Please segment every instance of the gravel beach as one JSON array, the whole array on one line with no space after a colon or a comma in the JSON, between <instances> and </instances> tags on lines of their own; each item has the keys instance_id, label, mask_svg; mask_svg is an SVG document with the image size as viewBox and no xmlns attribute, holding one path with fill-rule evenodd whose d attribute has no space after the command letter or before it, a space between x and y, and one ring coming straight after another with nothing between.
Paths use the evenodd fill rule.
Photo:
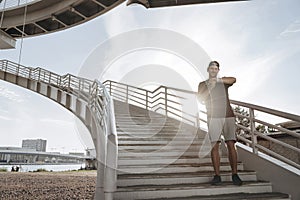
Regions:
<instances>
[{"instance_id":1,"label":"gravel beach","mask_svg":"<svg viewBox=\"0 0 300 200\"><path fill-rule=\"evenodd\" d=\"M58 200L71 199L77 200L92 199L95 190L96 180L96 171L74 171L70 172L0 172L0 200Z\"/></svg>"}]
</instances>

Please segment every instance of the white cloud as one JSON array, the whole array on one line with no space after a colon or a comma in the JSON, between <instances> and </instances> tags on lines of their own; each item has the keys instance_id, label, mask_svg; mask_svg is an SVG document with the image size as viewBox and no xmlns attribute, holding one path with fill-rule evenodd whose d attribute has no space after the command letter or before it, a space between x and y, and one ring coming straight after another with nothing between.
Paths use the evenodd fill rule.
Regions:
<instances>
[{"instance_id":1,"label":"white cloud","mask_svg":"<svg viewBox=\"0 0 300 200\"><path fill-rule=\"evenodd\" d=\"M6 98L7 99L11 101L17 102L19 103L24 101L23 97L22 97L14 91L12 90L10 90L9 85L7 83L3 84L2 83L1 81L0 90L0 97ZM15 87L17 86L12 86Z\"/></svg>"},{"instance_id":2,"label":"white cloud","mask_svg":"<svg viewBox=\"0 0 300 200\"><path fill-rule=\"evenodd\" d=\"M39 119L39 122L47 124L50 124L58 126L64 126L73 127L74 123L71 121L61 120L49 118L42 118L44 119Z\"/></svg>"},{"instance_id":3,"label":"white cloud","mask_svg":"<svg viewBox=\"0 0 300 200\"><path fill-rule=\"evenodd\" d=\"M281 34L280 32L280 37L286 37L295 36L299 36L300 32L300 20L297 20L295 21L289 25L288 26Z\"/></svg>"},{"instance_id":4,"label":"white cloud","mask_svg":"<svg viewBox=\"0 0 300 200\"><path fill-rule=\"evenodd\" d=\"M6 120L9 121L14 119L4 116L0 116L0 120Z\"/></svg>"}]
</instances>

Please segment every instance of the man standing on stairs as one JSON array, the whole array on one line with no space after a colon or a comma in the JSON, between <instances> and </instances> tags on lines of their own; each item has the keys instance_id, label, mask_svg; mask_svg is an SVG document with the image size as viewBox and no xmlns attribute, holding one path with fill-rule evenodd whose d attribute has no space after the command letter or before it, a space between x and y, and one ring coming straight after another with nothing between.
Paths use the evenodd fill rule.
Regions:
<instances>
[{"instance_id":1,"label":"man standing on stairs","mask_svg":"<svg viewBox=\"0 0 300 200\"><path fill-rule=\"evenodd\" d=\"M202 103L205 103L207 111L208 132L211 144L212 144L211 156L214 169L215 175L211 183L213 185L217 185L221 184L220 167L220 159L219 152L220 140L221 134L225 139L226 144L228 151L228 156L232 171L232 180L234 185L242 185L242 181L239 177L237 173L237 152L235 146L236 139L235 126L235 117L232 109L230 105L228 93L228 88L236 82L236 78L232 77L226 77L218 78L218 74L220 69L218 61L213 61L209 63L207 70L209 75L209 79L205 81L199 83L198 90L198 94L200 99Z\"/></svg>"}]
</instances>

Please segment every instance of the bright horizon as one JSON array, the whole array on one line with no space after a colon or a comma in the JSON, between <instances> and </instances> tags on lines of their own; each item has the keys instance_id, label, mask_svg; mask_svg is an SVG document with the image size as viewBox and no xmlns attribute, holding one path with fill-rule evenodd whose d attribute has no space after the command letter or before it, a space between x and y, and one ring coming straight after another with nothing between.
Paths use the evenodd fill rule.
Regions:
<instances>
[{"instance_id":1,"label":"bright horizon","mask_svg":"<svg viewBox=\"0 0 300 200\"><path fill-rule=\"evenodd\" d=\"M255 0L247 2L224 3L151 9L146 9L141 6L126 6L122 4L106 14L81 25L60 32L29 38L25 38L23 44L21 64L26 66L41 67L62 75L67 73L78 74L91 54L99 45L113 37L129 31L147 28L155 28L174 31L188 38L203 48L211 59L219 61L221 66L221 76L233 76L237 78L237 83L229 90L231 99L247 102L299 115L300 111L299 101L300 97L299 89L300 83L298 78L300 59L300 2L296 0L268 0L264 1ZM47 139L47 151L83 151L88 141L83 142L79 135L73 115L60 106L45 98L26 90L4 82L0 80L0 124L2 136L0 146L21 146L22 139L40 138ZM144 50L139 52L128 54L117 60L107 72L107 77L112 77L120 81L125 74L139 66L148 65L163 65L183 76L192 90L196 91L201 77L193 71L184 60L167 52ZM18 62L21 40L17 40L17 49L0 51L0 58ZM80 131L87 135L85 128L81 126ZM201 67L205 67L208 63L204 63Z\"/></svg>"}]
</instances>

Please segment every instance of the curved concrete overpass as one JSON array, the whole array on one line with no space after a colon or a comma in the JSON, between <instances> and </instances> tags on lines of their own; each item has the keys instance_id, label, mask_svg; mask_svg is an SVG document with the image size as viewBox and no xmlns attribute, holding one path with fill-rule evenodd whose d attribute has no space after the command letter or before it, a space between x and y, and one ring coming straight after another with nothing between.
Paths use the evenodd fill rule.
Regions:
<instances>
[{"instance_id":1,"label":"curved concrete overpass","mask_svg":"<svg viewBox=\"0 0 300 200\"><path fill-rule=\"evenodd\" d=\"M125 1L126 0L50 0L28 0L27 3L19 3L22 1L14 1L2 0L0 3L0 49L15 48L16 38L35 36L63 30L88 21L107 12ZM246 0L171 0L128 0L126 5L139 4L144 6L147 8L151 8L171 6L179 6L193 4L216 3L222 2L243 1L248 1Z\"/></svg>"},{"instance_id":2,"label":"curved concrete overpass","mask_svg":"<svg viewBox=\"0 0 300 200\"><path fill-rule=\"evenodd\" d=\"M19 38L23 36L26 37L39 35L57 31L61 30L83 23L103 14L125 1L123 0L54 0L41 0L39 1L34 1L28 4L23 4L19 6L1 10L0 15L2 19L1 30L13 38ZM25 23L24 32L23 29L24 19ZM26 18L25 15L25 9L26 11Z\"/></svg>"}]
</instances>

